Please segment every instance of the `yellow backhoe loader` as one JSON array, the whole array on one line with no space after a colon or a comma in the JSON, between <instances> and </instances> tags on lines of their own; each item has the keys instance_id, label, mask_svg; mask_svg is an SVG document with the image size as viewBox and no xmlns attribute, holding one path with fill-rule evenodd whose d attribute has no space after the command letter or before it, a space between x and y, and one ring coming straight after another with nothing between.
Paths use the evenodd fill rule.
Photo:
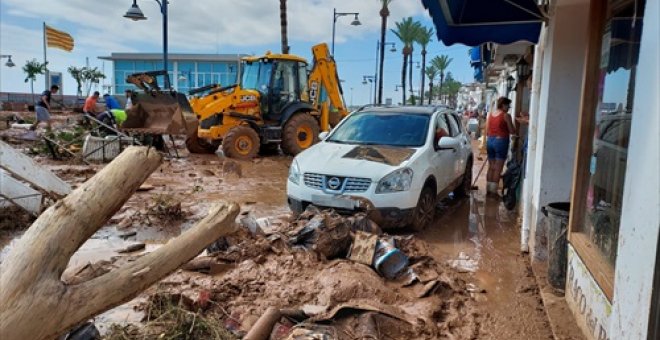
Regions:
<instances>
[{"instance_id":1,"label":"yellow backhoe loader","mask_svg":"<svg viewBox=\"0 0 660 340\"><path fill-rule=\"evenodd\" d=\"M189 132L186 144L189 151L195 153L214 153L221 144L225 156L240 159L251 159L260 152L267 153L281 148L284 153L294 155L311 146L318 141L319 132L328 130L348 114L343 98L335 63L330 55L326 43L313 46L313 63L310 71L306 59L294 55L267 53L263 56L242 58L240 82L229 86L211 85L190 91L191 98L184 104L180 94L164 95L169 106L179 106L175 109L167 108L155 108L151 105L140 106L143 97L150 104L164 97L149 89L134 99L146 116L157 116L169 111L182 116ZM137 74L129 77L132 83L141 78ZM193 129L192 113L197 120L197 127Z\"/></svg>"}]
</instances>

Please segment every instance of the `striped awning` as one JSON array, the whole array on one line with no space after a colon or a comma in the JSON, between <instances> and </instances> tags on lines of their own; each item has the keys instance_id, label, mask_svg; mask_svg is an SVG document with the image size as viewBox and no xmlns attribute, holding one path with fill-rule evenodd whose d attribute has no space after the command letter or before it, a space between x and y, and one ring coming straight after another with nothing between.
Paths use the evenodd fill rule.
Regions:
<instances>
[{"instance_id":1,"label":"striped awning","mask_svg":"<svg viewBox=\"0 0 660 340\"><path fill-rule=\"evenodd\" d=\"M67 51L72 51L74 47L74 41L71 35L63 31L58 30L51 27L45 24L45 34L46 42L48 47L58 48Z\"/></svg>"}]
</instances>

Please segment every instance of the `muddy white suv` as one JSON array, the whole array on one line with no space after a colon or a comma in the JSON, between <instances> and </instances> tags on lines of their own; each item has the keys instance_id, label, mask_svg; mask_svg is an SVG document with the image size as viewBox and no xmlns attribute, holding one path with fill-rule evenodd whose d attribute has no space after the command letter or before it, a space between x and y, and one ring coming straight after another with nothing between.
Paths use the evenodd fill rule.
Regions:
<instances>
[{"instance_id":1,"label":"muddy white suv","mask_svg":"<svg viewBox=\"0 0 660 340\"><path fill-rule=\"evenodd\" d=\"M402 227L408 225L419 231L431 223L434 217L437 199L453 191L457 195L465 195L471 188L473 158L469 136L456 112L446 107L404 107L370 107L359 110L349 115L330 133L322 133L320 142L296 156L291 164L287 185L288 203L293 213L301 213L310 204L321 207L333 208L339 211L368 211L371 217L383 227Z\"/></svg>"}]
</instances>

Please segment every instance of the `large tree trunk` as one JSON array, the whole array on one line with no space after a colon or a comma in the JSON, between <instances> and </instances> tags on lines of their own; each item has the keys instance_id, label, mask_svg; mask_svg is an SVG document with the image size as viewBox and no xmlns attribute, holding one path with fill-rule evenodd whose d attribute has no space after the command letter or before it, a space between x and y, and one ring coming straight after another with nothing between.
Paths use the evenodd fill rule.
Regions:
<instances>
[{"instance_id":1,"label":"large tree trunk","mask_svg":"<svg viewBox=\"0 0 660 340\"><path fill-rule=\"evenodd\" d=\"M420 79L421 79L420 100L420 104L422 104L423 106L424 100L425 80L425 71L426 65L425 67L426 61L426 48L423 48L421 53L422 57L422 63Z\"/></svg>"},{"instance_id":2,"label":"large tree trunk","mask_svg":"<svg viewBox=\"0 0 660 340\"><path fill-rule=\"evenodd\" d=\"M281 49L283 54L289 54L288 36L287 29L288 25L287 20L287 15L286 0L280 0L280 10L281 32Z\"/></svg>"},{"instance_id":3,"label":"large tree trunk","mask_svg":"<svg viewBox=\"0 0 660 340\"><path fill-rule=\"evenodd\" d=\"M403 93L402 94L402 101L403 99L402 105L406 105L406 83L407 59L407 55L404 51L403 56L403 63L402 67L401 84Z\"/></svg>"},{"instance_id":4,"label":"large tree trunk","mask_svg":"<svg viewBox=\"0 0 660 340\"><path fill-rule=\"evenodd\" d=\"M411 52L409 56L409 72L408 70L410 92L411 104L415 105L415 97L413 83L413 73L413 50L411 47Z\"/></svg>"},{"instance_id":5,"label":"large tree trunk","mask_svg":"<svg viewBox=\"0 0 660 340\"><path fill-rule=\"evenodd\" d=\"M379 56L380 62L379 66L378 85L377 104L382 104L383 81L384 59L384 53L386 42L385 40L387 28L387 18L390 13L386 3L384 2L382 7L380 11L381 20L380 45Z\"/></svg>"},{"instance_id":6,"label":"large tree trunk","mask_svg":"<svg viewBox=\"0 0 660 340\"><path fill-rule=\"evenodd\" d=\"M66 285L60 279L72 255L90 237L117 211L144 181L161 163L162 155L145 147L130 147L92 178L44 212L21 238L0 266L0 302L0 339L52 339L80 323L101 312L127 301L195 256L210 243L233 229L234 220L240 209L234 204L221 204L210 211L208 216L191 229L155 251L142 257L135 261L89 281L74 285Z\"/></svg>"}]
</instances>

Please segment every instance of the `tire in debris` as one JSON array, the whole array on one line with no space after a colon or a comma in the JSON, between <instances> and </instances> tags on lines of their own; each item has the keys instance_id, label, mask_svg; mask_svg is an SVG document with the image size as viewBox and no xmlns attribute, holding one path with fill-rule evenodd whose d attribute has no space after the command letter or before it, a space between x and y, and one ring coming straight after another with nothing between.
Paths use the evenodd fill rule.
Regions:
<instances>
[{"instance_id":1,"label":"tire in debris","mask_svg":"<svg viewBox=\"0 0 660 340\"><path fill-rule=\"evenodd\" d=\"M256 156L260 147L260 139L256 131L250 127L246 126L238 126L231 129L224 138L222 144L222 149L226 157L242 160L250 160Z\"/></svg>"},{"instance_id":2,"label":"tire in debris","mask_svg":"<svg viewBox=\"0 0 660 340\"><path fill-rule=\"evenodd\" d=\"M215 142L209 142L203 139L199 139L196 132L187 137L185 142L187 150L191 153L202 154L214 154L217 150L220 144L221 143Z\"/></svg>"},{"instance_id":3,"label":"tire in debris","mask_svg":"<svg viewBox=\"0 0 660 340\"><path fill-rule=\"evenodd\" d=\"M285 125L283 130L281 147L283 152L286 154L294 156L318 142L318 137L320 129L318 122L315 118L308 113L299 113L291 117Z\"/></svg>"},{"instance_id":4,"label":"tire in debris","mask_svg":"<svg viewBox=\"0 0 660 340\"><path fill-rule=\"evenodd\" d=\"M417 205L414 210L411 225L412 229L416 231L421 231L428 227L434 219L435 215L436 201L437 194L433 191L435 191L431 185L426 185L423 189L420 195Z\"/></svg>"}]
</instances>

